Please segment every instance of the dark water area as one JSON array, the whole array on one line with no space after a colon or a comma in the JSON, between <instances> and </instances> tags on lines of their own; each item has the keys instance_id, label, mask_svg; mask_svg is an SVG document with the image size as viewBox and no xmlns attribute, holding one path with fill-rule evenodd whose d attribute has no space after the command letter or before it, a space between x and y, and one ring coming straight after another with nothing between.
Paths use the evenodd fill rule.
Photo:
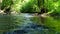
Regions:
<instances>
[{"instance_id":1,"label":"dark water area","mask_svg":"<svg viewBox=\"0 0 60 34\"><path fill-rule=\"evenodd\" d=\"M18 18L16 19L17 20L12 22L12 25L14 25L14 26L9 26L7 25L8 27L7 28L9 27L10 28L10 30L9 29L6 29L6 27L2 25L0 25L0 26L3 26L3 27L0 28L0 30L8 30L8 31L2 31L2 32L0 32L0 34L60 34L60 33L58 33L57 31L54 31L53 29L49 28L49 27L45 26L44 25L41 25L41 20L39 16L34 16L34 14L29 14L29 13L21 13L20 15L14 15L15 16L15 19L16 17ZM4 22L2 24L7 21L4 21L4 19L3 19ZM17 23L15 23L16 21L19 21ZM10 25L11 25L11 22L10 22ZM15 27L15 28L12 28L12 27ZM11 18L13 20L13 18ZM14 22L15 24L13 24ZM2 20L0 19L0 20ZM0 21L0 22L2 22ZM18 24L16 25L16 24ZM18 17L17 16L18 16ZM0 18L1 18L1 17ZM3 17L2 17L3 18ZM9 21L10 21L10 20ZM7 22L8 23L8 22ZM4 28L3 28L4 27ZM3 29L2 29L3 28Z\"/></svg>"}]
</instances>

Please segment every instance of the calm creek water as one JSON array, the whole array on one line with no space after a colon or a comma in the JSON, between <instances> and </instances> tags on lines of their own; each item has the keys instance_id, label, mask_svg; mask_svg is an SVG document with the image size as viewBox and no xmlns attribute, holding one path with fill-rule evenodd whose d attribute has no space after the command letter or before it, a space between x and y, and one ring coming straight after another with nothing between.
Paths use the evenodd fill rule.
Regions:
<instances>
[{"instance_id":1,"label":"calm creek water","mask_svg":"<svg viewBox=\"0 0 60 34\"><path fill-rule=\"evenodd\" d=\"M39 16L33 16L33 14L29 14L29 13L21 13L20 15L14 15L14 17L13 16L9 16L13 18L8 18L8 17L5 17L5 18L2 16L2 18L1 18L1 16L0 16L0 21L1 23L0 24L3 24L3 25L0 25L0 30L4 30L4 31L0 31L0 34L60 34L60 33L57 32L52 29L48 27L43 25L45 23L42 24L41 22L42 22L41 19L44 19L39 17ZM6 22L6 21L4 21L4 19L7 20L10 20ZM5 22L7 23L7 24L5 25ZM8 22L9 22L9 25L8 25ZM2 18L4 18L3 20ZM6 29L7 31L5 31ZM16 20L15 20L16 17ZM1 19L2 19L2 22ZM44 20L43 20L44 23ZM47 20L49 20L47 19ZM17 22L15 23L15 22ZM13 23L11 24L11 23ZM6 26L8 26L6 27ZM13 27L15 27L13 28ZM17 17L18 16L18 17ZM13 20L14 20L14 21ZM42 24L42 25L41 24ZM5 26L4 26L5 25ZM10 30L9 29L10 29Z\"/></svg>"}]
</instances>

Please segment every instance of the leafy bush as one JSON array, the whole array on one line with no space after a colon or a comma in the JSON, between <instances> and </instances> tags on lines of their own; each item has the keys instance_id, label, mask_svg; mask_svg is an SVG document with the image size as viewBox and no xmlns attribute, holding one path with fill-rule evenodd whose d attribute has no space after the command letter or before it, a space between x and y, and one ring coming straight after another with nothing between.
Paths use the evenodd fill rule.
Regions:
<instances>
[{"instance_id":1,"label":"leafy bush","mask_svg":"<svg viewBox=\"0 0 60 34\"><path fill-rule=\"evenodd\" d=\"M48 12L52 12L52 14L55 13L60 13L60 3L59 5L60 1L60 0L45 0L44 3L45 8L49 9L48 10Z\"/></svg>"},{"instance_id":2,"label":"leafy bush","mask_svg":"<svg viewBox=\"0 0 60 34\"><path fill-rule=\"evenodd\" d=\"M5 10L8 9L10 7L11 8L11 11L16 11L16 12L40 12L40 8L43 4L42 4L42 1L39 1L40 4L38 4L38 0L9 0L9 1L8 0L2 0L1 9L3 10L4 8ZM39 6L41 6L39 7ZM40 5L41 4L41 5Z\"/></svg>"}]
</instances>

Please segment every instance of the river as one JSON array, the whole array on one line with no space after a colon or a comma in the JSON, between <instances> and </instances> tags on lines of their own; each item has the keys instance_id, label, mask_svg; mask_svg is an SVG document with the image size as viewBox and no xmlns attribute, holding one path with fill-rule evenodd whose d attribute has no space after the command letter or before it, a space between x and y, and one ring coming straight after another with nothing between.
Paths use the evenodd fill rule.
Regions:
<instances>
[{"instance_id":1,"label":"river","mask_svg":"<svg viewBox=\"0 0 60 34\"><path fill-rule=\"evenodd\" d=\"M7 25L8 26L7 28L5 26L3 26L5 24L6 21L4 21L4 18L3 21L4 21L2 24L3 24L3 25L0 25L0 26L2 26L2 27L0 28L0 30L8 30L8 31L1 31L1 34L60 34L60 33L57 32L57 31L55 31L49 27L48 26L44 26L47 25L47 24L44 23L41 23L42 21L43 20L43 22L45 21L41 17L38 16L35 16L34 14L31 13L21 13L20 15L14 15L14 17L13 16L8 16L13 18L9 18L9 21L12 21L9 23L10 25L9 26ZM0 22L1 22L1 20L3 18L3 15L1 19L1 16L0 16ZM8 19L5 17L5 19ZM2 29L2 27L5 27ZM12 22L13 24L10 23ZM15 20L15 18L17 19ZM14 27L13 29L12 27ZM42 24L45 24L45 25ZM10 20L10 19L12 19ZM12 25L14 25L12 26ZM8 28L10 28L8 29ZM48 20L48 19L47 19ZM8 23L8 22L7 22ZM15 23L16 22L16 23ZM1 23L0 23L1 24ZM10 29L10 30L9 30Z\"/></svg>"}]
</instances>

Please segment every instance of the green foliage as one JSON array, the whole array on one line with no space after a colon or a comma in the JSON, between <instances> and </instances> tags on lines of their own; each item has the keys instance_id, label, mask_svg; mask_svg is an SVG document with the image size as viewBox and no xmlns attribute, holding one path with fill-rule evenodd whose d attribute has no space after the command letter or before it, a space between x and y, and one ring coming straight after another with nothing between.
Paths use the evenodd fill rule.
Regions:
<instances>
[{"instance_id":1,"label":"green foliage","mask_svg":"<svg viewBox=\"0 0 60 34\"><path fill-rule=\"evenodd\" d=\"M3 9L7 7L10 7L11 9L11 11L21 12L25 13L23 12L31 12L29 13L36 12L40 12L41 8L43 7L47 9L47 11L48 9L47 14L53 15L51 14L56 15L58 15L59 17L60 13L60 3L59 5L60 1L60 0L43 0L45 1L41 0L3 0L1 6L0 4L1 8L2 9ZM22 24L22 22L24 22L22 18L24 17L10 15L9 16L7 15L5 16L0 16L0 30L8 30L13 29L17 27L16 25L18 25L18 26ZM36 21L36 24L42 24L42 23L46 26L47 26L56 31L60 32L60 18L59 18L56 16L53 17L49 16L44 18L42 17L35 17L31 18L31 22L32 20L35 24ZM24 15L23 14L23 16L24 16ZM14 26L15 26L15 27L14 28Z\"/></svg>"},{"instance_id":2,"label":"green foliage","mask_svg":"<svg viewBox=\"0 0 60 34\"><path fill-rule=\"evenodd\" d=\"M12 0L7 1L9 0L2 0L1 9L3 9L9 7L13 4Z\"/></svg>"},{"instance_id":3,"label":"green foliage","mask_svg":"<svg viewBox=\"0 0 60 34\"><path fill-rule=\"evenodd\" d=\"M37 4L39 8L44 6L44 0L37 0Z\"/></svg>"},{"instance_id":4,"label":"green foliage","mask_svg":"<svg viewBox=\"0 0 60 34\"><path fill-rule=\"evenodd\" d=\"M46 19L44 20L44 24L54 30L60 32L60 17L59 19L60 15L60 0L45 0L44 3L45 8L49 9L48 10L47 12L51 14L50 15L54 16L52 17L50 16L43 19Z\"/></svg>"},{"instance_id":5,"label":"green foliage","mask_svg":"<svg viewBox=\"0 0 60 34\"><path fill-rule=\"evenodd\" d=\"M37 5L37 0L30 0L29 2L22 6L21 11L22 12L39 12L39 9Z\"/></svg>"},{"instance_id":6,"label":"green foliage","mask_svg":"<svg viewBox=\"0 0 60 34\"><path fill-rule=\"evenodd\" d=\"M59 5L60 1L60 0L45 0L44 3L45 9L46 7L49 11L48 12L56 13L60 13L60 3Z\"/></svg>"},{"instance_id":7,"label":"green foliage","mask_svg":"<svg viewBox=\"0 0 60 34\"><path fill-rule=\"evenodd\" d=\"M37 5L37 0L22 0L24 1L20 0L16 0L16 3L15 1L12 7L13 12L15 9L15 11L19 11L24 13L25 12L39 12L39 9Z\"/></svg>"},{"instance_id":8,"label":"green foliage","mask_svg":"<svg viewBox=\"0 0 60 34\"><path fill-rule=\"evenodd\" d=\"M38 0L9 0L9 1L8 0L2 0L1 8L2 10L10 7L11 8L11 11L16 11L16 12L40 12L40 7L39 6L40 6L40 4L41 4L41 7L43 4L42 4L42 1L39 1L40 4L38 4ZM41 3L40 2L41 2Z\"/></svg>"}]
</instances>

